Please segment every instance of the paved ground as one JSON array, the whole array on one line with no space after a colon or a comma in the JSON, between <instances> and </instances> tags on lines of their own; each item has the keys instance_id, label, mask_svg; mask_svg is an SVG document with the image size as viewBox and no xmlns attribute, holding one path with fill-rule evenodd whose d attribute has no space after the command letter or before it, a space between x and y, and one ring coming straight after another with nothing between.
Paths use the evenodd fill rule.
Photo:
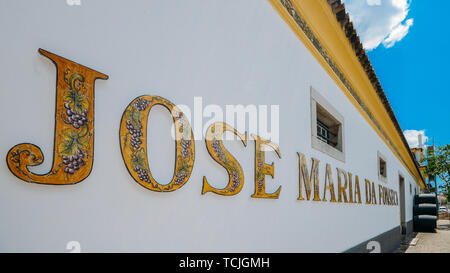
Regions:
<instances>
[{"instance_id":1,"label":"paved ground","mask_svg":"<svg viewBox=\"0 0 450 273\"><path fill-rule=\"evenodd\" d=\"M422 232L418 233L413 233L412 236L403 242L399 250L395 252L402 253L450 253L450 220L438 220L438 227L435 232L431 233L426 233Z\"/></svg>"}]
</instances>

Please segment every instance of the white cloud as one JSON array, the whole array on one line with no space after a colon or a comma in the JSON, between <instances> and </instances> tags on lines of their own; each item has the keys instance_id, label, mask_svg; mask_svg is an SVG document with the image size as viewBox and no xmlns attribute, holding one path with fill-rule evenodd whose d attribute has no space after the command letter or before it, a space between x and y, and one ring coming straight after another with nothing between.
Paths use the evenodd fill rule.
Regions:
<instances>
[{"instance_id":1,"label":"white cloud","mask_svg":"<svg viewBox=\"0 0 450 273\"><path fill-rule=\"evenodd\" d=\"M387 48L391 47L396 43L404 38L408 34L410 27L413 25L414 19L407 19L410 5L412 0L368 0L364 1L360 0L343 0L350 18L354 25L366 50L372 50L382 44Z\"/></svg>"},{"instance_id":2,"label":"white cloud","mask_svg":"<svg viewBox=\"0 0 450 273\"><path fill-rule=\"evenodd\" d=\"M423 136L423 141L425 144L428 140L428 138L425 134L425 130L405 130L404 133L404 135L411 149L412 148L418 148L419 146L418 138L419 134L422 134Z\"/></svg>"},{"instance_id":3,"label":"white cloud","mask_svg":"<svg viewBox=\"0 0 450 273\"><path fill-rule=\"evenodd\" d=\"M404 24L402 23L396 26L385 40L382 42L385 47L388 48L392 47L395 43L403 39L408 33L409 29L413 24L414 19L408 19Z\"/></svg>"}]
</instances>

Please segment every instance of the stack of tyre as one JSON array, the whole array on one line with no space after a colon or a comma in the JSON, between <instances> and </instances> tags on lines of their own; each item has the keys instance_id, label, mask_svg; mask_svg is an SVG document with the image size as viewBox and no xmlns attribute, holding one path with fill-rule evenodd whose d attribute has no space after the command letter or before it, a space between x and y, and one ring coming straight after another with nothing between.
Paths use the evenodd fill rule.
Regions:
<instances>
[{"instance_id":1,"label":"stack of tyre","mask_svg":"<svg viewBox=\"0 0 450 273\"><path fill-rule=\"evenodd\" d=\"M423 231L434 231L437 225L438 207L437 202L437 198L435 194L418 194L420 195L415 195L414 199L413 218L414 227L414 231L418 232Z\"/></svg>"}]
</instances>

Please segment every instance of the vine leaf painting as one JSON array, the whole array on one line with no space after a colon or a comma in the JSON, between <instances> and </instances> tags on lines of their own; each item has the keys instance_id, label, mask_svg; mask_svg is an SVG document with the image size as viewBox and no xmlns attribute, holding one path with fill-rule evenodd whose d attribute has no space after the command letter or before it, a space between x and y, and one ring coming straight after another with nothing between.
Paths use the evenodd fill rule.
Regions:
<instances>
[{"instance_id":1,"label":"vine leaf painting","mask_svg":"<svg viewBox=\"0 0 450 273\"><path fill-rule=\"evenodd\" d=\"M93 148L94 134L94 88L96 79L108 79L107 75L39 48L39 53L48 58L56 65L56 86L55 123L53 157L53 164L51 170L46 174L36 174L30 171L27 167L41 164L44 160L42 152L38 146L28 143L21 143L11 148L7 155L7 164L11 172L20 179L27 182L42 184L61 185L75 184L80 182L88 176L92 169L94 152Z\"/></svg>"}]
</instances>

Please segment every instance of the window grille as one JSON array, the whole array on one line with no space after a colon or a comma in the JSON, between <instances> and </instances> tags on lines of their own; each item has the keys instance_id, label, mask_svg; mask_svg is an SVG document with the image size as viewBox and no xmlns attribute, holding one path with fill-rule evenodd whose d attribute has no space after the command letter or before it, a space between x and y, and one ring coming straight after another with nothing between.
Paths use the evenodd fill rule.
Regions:
<instances>
[{"instance_id":1,"label":"window grille","mask_svg":"<svg viewBox=\"0 0 450 273\"><path fill-rule=\"evenodd\" d=\"M317 138L322 141L334 147L338 146L337 145L337 143L331 140L330 135L331 137L331 135L336 137L336 134L331 131L328 126L323 123L319 120L317 120Z\"/></svg>"}]
</instances>

